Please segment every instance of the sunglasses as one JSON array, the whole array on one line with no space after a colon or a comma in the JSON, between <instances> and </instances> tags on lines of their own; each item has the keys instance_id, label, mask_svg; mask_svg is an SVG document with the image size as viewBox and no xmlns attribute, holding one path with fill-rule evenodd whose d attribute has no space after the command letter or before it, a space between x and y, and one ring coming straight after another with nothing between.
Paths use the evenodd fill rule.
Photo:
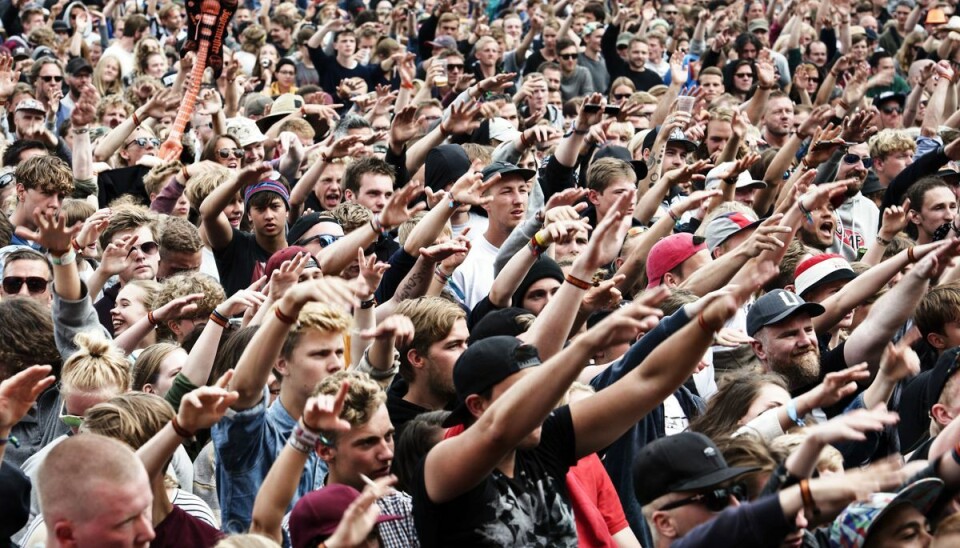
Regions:
<instances>
[{"instance_id":1,"label":"sunglasses","mask_svg":"<svg viewBox=\"0 0 960 548\"><path fill-rule=\"evenodd\" d=\"M130 141L125 144L124 148L130 147L128 146L135 144L143 148L145 148L149 142L153 147L158 147L161 145L161 141L155 138L151 138L141 137L142 138L137 138Z\"/></svg>"},{"instance_id":2,"label":"sunglasses","mask_svg":"<svg viewBox=\"0 0 960 548\"><path fill-rule=\"evenodd\" d=\"M448 72L456 70L461 72L464 68L464 64L449 64L448 62L447 67Z\"/></svg>"},{"instance_id":3,"label":"sunglasses","mask_svg":"<svg viewBox=\"0 0 960 548\"><path fill-rule=\"evenodd\" d=\"M739 501L743 501L746 497L746 488L744 484L738 483L729 487L712 490L712 491L676 501L663 506L660 510L669 510L692 504L702 504L710 511L715 513L720 512L729 506L731 495Z\"/></svg>"},{"instance_id":4,"label":"sunglasses","mask_svg":"<svg viewBox=\"0 0 960 548\"><path fill-rule=\"evenodd\" d=\"M0 190L8 186L15 181L15 175L13 171L0 175Z\"/></svg>"},{"instance_id":5,"label":"sunglasses","mask_svg":"<svg viewBox=\"0 0 960 548\"><path fill-rule=\"evenodd\" d=\"M618 100L625 100L630 98L632 94L630 93L623 93L619 94L614 94L614 98Z\"/></svg>"},{"instance_id":6,"label":"sunglasses","mask_svg":"<svg viewBox=\"0 0 960 548\"><path fill-rule=\"evenodd\" d=\"M237 148L220 148L217 152L221 159L227 159L231 157L238 159L242 159L244 153L243 149Z\"/></svg>"},{"instance_id":7,"label":"sunglasses","mask_svg":"<svg viewBox=\"0 0 960 548\"><path fill-rule=\"evenodd\" d=\"M872 158L868 157L862 157L855 154L847 153L842 158L843 162L849 165L855 164L858 162L862 162L863 166L868 169L872 167Z\"/></svg>"},{"instance_id":8,"label":"sunglasses","mask_svg":"<svg viewBox=\"0 0 960 548\"><path fill-rule=\"evenodd\" d=\"M40 76L40 77L44 82L48 83L52 82L56 82L58 83L63 81L63 76L53 75L47 75L45 76Z\"/></svg>"},{"instance_id":9,"label":"sunglasses","mask_svg":"<svg viewBox=\"0 0 960 548\"><path fill-rule=\"evenodd\" d=\"M735 74L735 77L742 78L751 78L752 80L753 74L751 73L739 73Z\"/></svg>"},{"instance_id":10,"label":"sunglasses","mask_svg":"<svg viewBox=\"0 0 960 548\"><path fill-rule=\"evenodd\" d=\"M567 60L573 60L577 58L579 56L575 53L571 54L561 54L558 56L562 59Z\"/></svg>"},{"instance_id":11,"label":"sunglasses","mask_svg":"<svg viewBox=\"0 0 960 548\"><path fill-rule=\"evenodd\" d=\"M84 421L84 417L68 414L66 407L64 402L61 409L60 419L62 423L71 428L77 428L81 427Z\"/></svg>"},{"instance_id":12,"label":"sunglasses","mask_svg":"<svg viewBox=\"0 0 960 548\"><path fill-rule=\"evenodd\" d=\"M888 115L897 114L902 114L903 110L899 107L893 106L895 107L885 107L881 109L880 109L883 113Z\"/></svg>"},{"instance_id":13,"label":"sunglasses","mask_svg":"<svg viewBox=\"0 0 960 548\"><path fill-rule=\"evenodd\" d=\"M4 292L11 295L19 293L25 283L30 294L40 294L46 291L49 285L50 281L42 277L30 276L32 277L24 277L8 276L3 278L2 283L2 287Z\"/></svg>"},{"instance_id":14,"label":"sunglasses","mask_svg":"<svg viewBox=\"0 0 960 548\"><path fill-rule=\"evenodd\" d=\"M300 246L305 246L316 241L323 248L328 246L339 240L342 236L327 234L321 234L323 235L318 235L296 242L295 245Z\"/></svg>"},{"instance_id":15,"label":"sunglasses","mask_svg":"<svg viewBox=\"0 0 960 548\"><path fill-rule=\"evenodd\" d=\"M159 249L159 245L155 242L149 241L143 243L139 245L135 245L131 248L130 253L131 255L135 250L139 250L142 253L147 256L151 256L157 254Z\"/></svg>"}]
</instances>

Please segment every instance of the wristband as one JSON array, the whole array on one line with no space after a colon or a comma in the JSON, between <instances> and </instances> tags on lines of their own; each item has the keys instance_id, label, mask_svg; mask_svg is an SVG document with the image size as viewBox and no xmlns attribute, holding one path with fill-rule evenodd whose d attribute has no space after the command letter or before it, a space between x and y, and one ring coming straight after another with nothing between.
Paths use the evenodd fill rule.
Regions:
<instances>
[{"instance_id":1,"label":"wristband","mask_svg":"<svg viewBox=\"0 0 960 548\"><path fill-rule=\"evenodd\" d=\"M375 298L371 298L371 299L363 301L360 302L360 308L363 309L369 309L374 307L377 303L376 299Z\"/></svg>"},{"instance_id":2,"label":"wristband","mask_svg":"<svg viewBox=\"0 0 960 548\"><path fill-rule=\"evenodd\" d=\"M182 427L179 423L175 414L170 422L175 432L179 437L187 439L191 439L195 436L196 432L191 432Z\"/></svg>"},{"instance_id":3,"label":"wristband","mask_svg":"<svg viewBox=\"0 0 960 548\"><path fill-rule=\"evenodd\" d=\"M572 130L574 134L579 135L585 135L589 132L589 128L588 130L578 130L575 124L575 122L572 127Z\"/></svg>"},{"instance_id":4,"label":"wristband","mask_svg":"<svg viewBox=\"0 0 960 548\"><path fill-rule=\"evenodd\" d=\"M190 178L186 165L183 165L181 169L181 174L184 179L185 182L189 180Z\"/></svg>"},{"instance_id":5,"label":"wristband","mask_svg":"<svg viewBox=\"0 0 960 548\"><path fill-rule=\"evenodd\" d=\"M547 248L539 243L536 236L532 237L528 244L529 249L534 256L539 257Z\"/></svg>"},{"instance_id":6,"label":"wristband","mask_svg":"<svg viewBox=\"0 0 960 548\"><path fill-rule=\"evenodd\" d=\"M370 220L370 225L373 230L377 233L382 235L388 233L388 228L384 227L381 221L379 214L375 214Z\"/></svg>"},{"instance_id":7,"label":"wristband","mask_svg":"<svg viewBox=\"0 0 960 548\"><path fill-rule=\"evenodd\" d=\"M135 128L140 126L141 125L141 121L138 116L136 112L137 111L133 111L131 116L134 123Z\"/></svg>"},{"instance_id":8,"label":"wristband","mask_svg":"<svg viewBox=\"0 0 960 548\"><path fill-rule=\"evenodd\" d=\"M74 135L77 135L86 134L89 132L89 128L85 127L81 127L83 128L74 128L72 131Z\"/></svg>"},{"instance_id":9,"label":"wristband","mask_svg":"<svg viewBox=\"0 0 960 548\"><path fill-rule=\"evenodd\" d=\"M0 437L0 448L8 443L9 443L16 448L20 448L21 444L19 440L16 436L11 435L5 438Z\"/></svg>"},{"instance_id":10,"label":"wristband","mask_svg":"<svg viewBox=\"0 0 960 548\"><path fill-rule=\"evenodd\" d=\"M48 257L53 265L58 265L62 266L72 264L75 262L76 256L76 252L71 248L66 251L48 251Z\"/></svg>"},{"instance_id":11,"label":"wristband","mask_svg":"<svg viewBox=\"0 0 960 548\"><path fill-rule=\"evenodd\" d=\"M83 248L84 247L80 245L76 239L77 238L72 238L71 241L71 245L73 249L77 252L81 252Z\"/></svg>"},{"instance_id":12,"label":"wristband","mask_svg":"<svg viewBox=\"0 0 960 548\"><path fill-rule=\"evenodd\" d=\"M462 204L453 199L451 199L448 204L449 209L453 209L457 208Z\"/></svg>"},{"instance_id":13,"label":"wristband","mask_svg":"<svg viewBox=\"0 0 960 548\"><path fill-rule=\"evenodd\" d=\"M224 316L220 314L215 310L209 315L209 320L223 328L226 328L228 324L228 320Z\"/></svg>"},{"instance_id":14,"label":"wristband","mask_svg":"<svg viewBox=\"0 0 960 548\"><path fill-rule=\"evenodd\" d=\"M296 321L296 319L285 314L281 311L279 303L275 306L275 316L282 322L288 325L293 325Z\"/></svg>"},{"instance_id":15,"label":"wristband","mask_svg":"<svg viewBox=\"0 0 960 548\"><path fill-rule=\"evenodd\" d=\"M703 315L702 311L698 313L697 318L698 324L701 329L708 333L714 333L720 330L724 326L716 327L710 326L706 321Z\"/></svg>"},{"instance_id":16,"label":"wristband","mask_svg":"<svg viewBox=\"0 0 960 548\"><path fill-rule=\"evenodd\" d=\"M448 130L444 127L442 123L438 125L438 127L442 136L442 137L446 138L450 136L450 134Z\"/></svg>"},{"instance_id":17,"label":"wristband","mask_svg":"<svg viewBox=\"0 0 960 548\"><path fill-rule=\"evenodd\" d=\"M313 447L304 443L303 441L297 438L295 434L291 433L290 437L288 439L288 444L296 450L306 455L308 455L313 451Z\"/></svg>"},{"instance_id":18,"label":"wristband","mask_svg":"<svg viewBox=\"0 0 960 548\"><path fill-rule=\"evenodd\" d=\"M415 85L411 82L401 82L400 86L402 89L406 89L411 90L415 89Z\"/></svg>"},{"instance_id":19,"label":"wristband","mask_svg":"<svg viewBox=\"0 0 960 548\"><path fill-rule=\"evenodd\" d=\"M876 237L876 242L880 245L885 247L889 245L891 242L891 240L887 240L883 238L878 234Z\"/></svg>"},{"instance_id":20,"label":"wristband","mask_svg":"<svg viewBox=\"0 0 960 548\"><path fill-rule=\"evenodd\" d=\"M154 326L156 326L160 323L156 319L152 310L147 312L147 318L150 324Z\"/></svg>"},{"instance_id":21,"label":"wristband","mask_svg":"<svg viewBox=\"0 0 960 548\"><path fill-rule=\"evenodd\" d=\"M913 247L909 247L907 250L908 261L911 263L916 262L916 259L914 255L914 251Z\"/></svg>"},{"instance_id":22,"label":"wristband","mask_svg":"<svg viewBox=\"0 0 960 548\"><path fill-rule=\"evenodd\" d=\"M444 274L439 265L437 265L434 270L434 276L441 284L445 285L451 280L452 276Z\"/></svg>"},{"instance_id":23,"label":"wristband","mask_svg":"<svg viewBox=\"0 0 960 548\"><path fill-rule=\"evenodd\" d=\"M800 480L799 485L804 508L808 515L817 516L821 515L821 510L816 505L809 487L809 481L807 478Z\"/></svg>"},{"instance_id":24,"label":"wristband","mask_svg":"<svg viewBox=\"0 0 960 548\"><path fill-rule=\"evenodd\" d=\"M521 132L520 135L520 142L522 147L524 148L528 148L529 144L525 136L525 132Z\"/></svg>"},{"instance_id":25,"label":"wristband","mask_svg":"<svg viewBox=\"0 0 960 548\"><path fill-rule=\"evenodd\" d=\"M675 222L675 223L679 223L681 219L678 215L676 215L672 209L673 208L667 208L667 211L669 215Z\"/></svg>"},{"instance_id":26,"label":"wristband","mask_svg":"<svg viewBox=\"0 0 960 548\"><path fill-rule=\"evenodd\" d=\"M777 88L776 84L772 84L768 86L767 86L760 84L759 86L758 84L758 89L762 90L769 91L773 90Z\"/></svg>"},{"instance_id":27,"label":"wristband","mask_svg":"<svg viewBox=\"0 0 960 548\"><path fill-rule=\"evenodd\" d=\"M813 220L811 212L804 207L802 203L802 199L798 200L797 204L800 211L804 216L807 223L811 225L813 224Z\"/></svg>"},{"instance_id":28,"label":"wristband","mask_svg":"<svg viewBox=\"0 0 960 548\"><path fill-rule=\"evenodd\" d=\"M599 284L595 282L590 282L580 279L570 274L565 275L565 281L578 288L584 290L588 290L592 287L598 286Z\"/></svg>"},{"instance_id":29,"label":"wristband","mask_svg":"<svg viewBox=\"0 0 960 548\"><path fill-rule=\"evenodd\" d=\"M799 427L805 427L805 421L798 416L798 412L796 407L796 403L795 399L791 399L787 404L786 407L788 418Z\"/></svg>"}]
</instances>

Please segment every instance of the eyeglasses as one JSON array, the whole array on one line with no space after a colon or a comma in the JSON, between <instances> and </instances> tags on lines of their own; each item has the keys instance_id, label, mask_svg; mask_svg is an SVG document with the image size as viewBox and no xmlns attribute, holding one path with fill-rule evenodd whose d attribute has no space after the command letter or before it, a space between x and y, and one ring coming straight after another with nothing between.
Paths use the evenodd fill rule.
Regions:
<instances>
[{"instance_id":1,"label":"eyeglasses","mask_svg":"<svg viewBox=\"0 0 960 548\"><path fill-rule=\"evenodd\" d=\"M295 76L295 71L278 71L277 73L278 75L291 76Z\"/></svg>"},{"instance_id":2,"label":"eyeglasses","mask_svg":"<svg viewBox=\"0 0 960 548\"><path fill-rule=\"evenodd\" d=\"M737 73L736 72L735 77L740 78L751 78L752 80L753 74L751 73Z\"/></svg>"},{"instance_id":3,"label":"eyeglasses","mask_svg":"<svg viewBox=\"0 0 960 548\"><path fill-rule=\"evenodd\" d=\"M63 76L55 75L47 75L43 76L40 76L41 80L42 80L47 83L56 82L58 83L63 81Z\"/></svg>"},{"instance_id":4,"label":"eyeglasses","mask_svg":"<svg viewBox=\"0 0 960 548\"><path fill-rule=\"evenodd\" d=\"M343 236L327 234L321 234L296 242L295 245L300 246L305 246L316 241L323 248L328 246L339 240Z\"/></svg>"},{"instance_id":5,"label":"eyeglasses","mask_svg":"<svg viewBox=\"0 0 960 548\"><path fill-rule=\"evenodd\" d=\"M746 488L744 484L738 483L729 487L717 489L673 502L663 506L660 510L665 511L696 503L702 504L710 511L715 513L720 512L729 506L731 496L742 502L746 497Z\"/></svg>"},{"instance_id":6,"label":"eyeglasses","mask_svg":"<svg viewBox=\"0 0 960 548\"><path fill-rule=\"evenodd\" d=\"M237 159L242 159L244 153L243 149L237 148L220 148L217 152L221 159L227 159L231 157L231 156Z\"/></svg>"},{"instance_id":7,"label":"eyeglasses","mask_svg":"<svg viewBox=\"0 0 960 548\"><path fill-rule=\"evenodd\" d=\"M130 253L133 253L133 251L138 250L142 253L147 256L151 256L159 252L159 246L156 242L148 241L138 245L140 246L135 245L131 248Z\"/></svg>"},{"instance_id":8,"label":"eyeglasses","mask_svg":"<svg viewBox=\"0 0 960 548\"><path fill-rule=\"evenodd\" d=\"M857 164L856 163L861 161L865 168L869 169L872 165L872 158L868 157L862 157L858 155L850 153L848 153L843 156L843 162L849 165Z\"/></svg>"},{"instance_id":9,"label":"eyeglasses","mask_svg":"<svg viewBox=\"0 0 960 548\"><path fill-rule=\"evenodd\" d=\"M153 147L159 147L161 144L161 140L154 138L139 137L128 142L124 145L124 148L127 148L131 145L135 144L143 148L145 148L149 142Z\"/></svg>"},{"instance_id":10,"label":"eyeglasses","mask_svg":"<svg viewBox=\"0 0 960 548\"><path fill-rule=\"evenodd\" d=\"M61 408L60 420L67 426L71 428L77 428L81 427L84 421L84 417L80 416L72 415L67 412L66 406L64 401Z\"/></svg>"},{"instance_id":11,"label":"eyeglasses","mask_svg":"<svg viewBox=\"0 0 960 548\"><path fill-rule=\"evenodd\" d=\"M888 115L897 114L902 114L903 109L897 106L891 106L889 107L885 107L880 109L883 113Z\"/></svg>"},{"instance_id":12,"label":"eyeglasses","mask_svg":"<svg viewBox=\"0 0 960 548\"><path fill-rule=\"evenodd\" d=\"M49 285L50 281L42 277L24 277L8 276L3 278L2 283L2 287L4 292L11 295L18 294L25 283L30 294L40 294L46 291Z\"/></svg>"},{"instance_id":13,"label":"eyeglasses","mask_svg":"<svg viewBox=\"0 0 960 548\"><path fill-rule=\"evenodd\" d=\"M575 53L571 53L569 54L561 54L558 56L562 59L567 60L573 60L577 58L579 56Z\"/></svg>"}]
</instances>

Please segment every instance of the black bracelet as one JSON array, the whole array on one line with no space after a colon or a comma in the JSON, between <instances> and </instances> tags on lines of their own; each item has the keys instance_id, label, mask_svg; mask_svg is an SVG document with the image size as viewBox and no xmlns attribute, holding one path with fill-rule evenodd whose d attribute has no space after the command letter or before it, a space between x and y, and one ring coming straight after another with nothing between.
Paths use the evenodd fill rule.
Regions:
<instances>
[{"instance_id":1,"label":"black bracelet","mask_svg":"<svg viewBox=\"0 0 960 548\"><path fill-rule=\"evenodd\" d=\"M364 301L363 300L360 304L360 308L363 309L369 309L374 307L377 303L375 298L371 298L371 299Z\"/></svg>"}]
</instances>

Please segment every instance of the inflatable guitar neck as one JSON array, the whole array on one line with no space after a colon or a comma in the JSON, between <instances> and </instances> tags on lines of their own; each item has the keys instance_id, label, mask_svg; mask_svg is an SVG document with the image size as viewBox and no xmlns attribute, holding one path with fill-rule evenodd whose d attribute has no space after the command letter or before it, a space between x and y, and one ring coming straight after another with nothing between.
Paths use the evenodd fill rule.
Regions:
<instances>
[{"instance_id":1,"label":"inflatable guitar neck","mask_svg":"<svg viewBox=\"0 0 960 548\"><path fill-rule=\"evenodd\" d=\"M209 65L214 71L215 77L219 78L223 65L223 41L227 27L238 6L238 0L188 0L185 6L188 20L188 37L181 51L182 56L191 51L197 54L191 74L191 80L168 136L160 149L159 157L165 161L178 160L182 149L182 139L183 133L194 111L196 101L202 84L204 72Z\"/></svg>"}]
</instances>

